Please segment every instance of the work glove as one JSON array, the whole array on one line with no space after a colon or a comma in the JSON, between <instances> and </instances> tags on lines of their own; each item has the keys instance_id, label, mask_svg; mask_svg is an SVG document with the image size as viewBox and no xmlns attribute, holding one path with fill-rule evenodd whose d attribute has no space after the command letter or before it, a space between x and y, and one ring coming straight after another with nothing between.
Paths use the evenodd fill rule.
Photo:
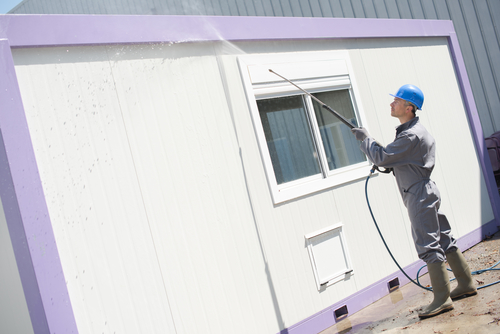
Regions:
<instances>
[{"instance_id":1,"label":"work glove","mask_svg":"<svg viewBox=\"0 0 500 334\"><path fill-rule=\"evenodd\" d=\"M355 136L357 140L362 141L368 137L369 135L368 131L364 128L362 127L358 127L360 128L352 128L351 131Z\"/></svg>"}]
</instances>

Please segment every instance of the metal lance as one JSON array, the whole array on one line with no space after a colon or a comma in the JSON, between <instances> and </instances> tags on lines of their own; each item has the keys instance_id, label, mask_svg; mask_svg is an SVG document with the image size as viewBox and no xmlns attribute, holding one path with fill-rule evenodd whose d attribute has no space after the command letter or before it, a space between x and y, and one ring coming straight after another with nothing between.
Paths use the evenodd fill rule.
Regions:
<instances>
[{"instance_id":1,"label":"metal lance","mask_svg":"<svg viewBox=\"0 0 500 334\"><path fill-rule=\"evenodd\" d=\"M338 118L346 125L351 129L357 127L344 117L329 106L324 103L314 96L297 85L291 81L270 69L269 70L270 72L280 77L288 82L309 96L316 101L324 108L331 112Z\"/></svg>"},{"instance_id":2,"label":"metal lance","mask_svg":"<svg viewBox=\"0 0 500 334\"><path fill-rule=\"evenodd\" d=\"M306 94L316 101L324 108L331 112L338 118L346 125L351 129L355 128L357 127L344 117L329 106L324 103L314 96L297 85L288 79L270 69L269 70L270 72L276 75L285 80ZM371 174L375 172L375 170L376 170L382 173L390 173L392 170L392 168L381 170L378 166L374 165L372 167Z\"/></svg>"}]
</instances>

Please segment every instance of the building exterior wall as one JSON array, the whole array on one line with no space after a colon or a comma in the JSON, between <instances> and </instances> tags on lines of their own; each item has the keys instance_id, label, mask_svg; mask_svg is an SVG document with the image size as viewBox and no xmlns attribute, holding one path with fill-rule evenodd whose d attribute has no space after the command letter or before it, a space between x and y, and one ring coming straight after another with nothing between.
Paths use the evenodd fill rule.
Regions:
<instances>
[{"instance_id":1,"label":"building exterior wall","mask_svg":"<svg viewBox=\"0 0 500 334\"><path fill-rule=\"evenodd\" d=\"M437 141L437 157L436 166L432 177L436 182L443 196L442 211L447 212L452 223L455 234L462 236L470 231L471 223L477 216L492 217L487 208L483 211L481 200L486 189L484 181L476 182L473 190L474 196L460 191L463 175L478 175L480 169L473 161L474 157L470 155L460 160L465 162L464 170L455 169L456 158L463 149L471 151L475 147L471 138L451 136L444 129L445 124L453 124L457 121L456 130L460 133L467 133L468 123L465 116L463 103L457 82L453 80L455 73L449 54L449 50L445 39L405 40L391 40L377 41L378 47L369 42L362 45L355 68L359 70L356 74L367 79L363 88L363 104L374 111L367 114L369 124L377 124L378 128L370 129L375 137L385 144L392 142L395 134L394 129L399 123L387 116L390 111L389 103L393 100L387 98L386 91L390 91L391 84L397 87L411 81L425 92L425 99L423 110L417 113L421 121ZM471 203L478 211L469 215L467 207Z\"/></svg>"},{"instance_id":2,"label":"building exterior wall","mask_svg":"<svg viewBox=\"0 0 500 334\"><path fill-rule=\"evenodd\" d=\"M280 284L277 288L278 296L290 299L289 312L299 315L303 304L293 302L304 298L304 305L311 303L319 308L324 307L333 299L340 300L384 277L384 273L398 271L379 239L368 212L363 194L364 179L277 206L273 207L257 147L249 146L255 135L248 125L251 120L247 113L237 113L236 122L243 152L252 152L250 156L244 155L246 172L253 176L248 183L256 216L261 219L262 235L270 263L282 263L283 269L276 273L278 280L292 285L289 289ZM268 48L263 44L257 52L348 49L350 54L370 133L386 145L392 141L397 120L391 118L389 104L392 98L387 94L407 82L413 82L426 92L426 112L419 113L422 121L435 136L438 144L438 166L433 175L444 197L443 210L447 212L456 235L463 236L493 218L491 208L483 207L486 188L484 181L480 181L470 188L474 196L459 190L463 183L463 171L456 170L454 166L457 149L471 150L474 146L471 138L449 137L438 129L448 119L456 119L459 124L458 134L468 132L467 120L458 112L463 106L445 39L427 40L366 40L307 43L280 44L274 43ZM351 279L329 287L319 297L314 293L308 268L310 264L304 250L297 246L302 242L303 235L338 222L343 222L355 273ZM413 245L406 210L402 204L392 176L383 176L370 180L370 199L383 225L382 231L401 264L406 265L417 260ZM465 170L473 176L481 171L472 154L467 159ZM419 70L420 63L428 63L432 58L435 65L424 72ZM451 84L446 91L440 90L439 85L443 78ZM287 263L283 263L282 254L291 254ZM245 107L239 103L233 109L240 110ZM244 50L247 55L253 51L247 46ZM237 80L233 80L231 87L237 87ZM485 221L479 222L476 217L485 217ZM303 268L298 268L300 258ZM383 193L384 198L376 197ZM472 207L468 207L472 199Z\"/></svg>"},{"instance_id":3,"label":"building exterior wall","mask_svg":"<svg viewBox=\"0 0 500 334\"><path fill-rule=\"evenodd\" d=\"M203 331L217 333L241 331L241 323L247 323L247 333L278 331L263 258L249 206L234 132L226 106L215 57L198 55L211 51L208 45L179 45L91 47L37 49L34 54L28 49L15 50L15 63L25 104L30 110L28 119L40 168L50 213L66 276L78 327L81 333L125 331L190 333Z\"/></svg>"},{"instance_id":4,"label":"building exterior wall","mask_svg":"<svg viewBox=\"0 0 500 334\"><path fill-rule=\"evenodd\" d=\"M376 235L363 198L363 180L279 205L272 204L248 107L237 64L238 54L345 49L350 53L366 111L367 125L374 135L386 143L391 141L396 123L389 116L390 93L409 79L426 91L427 113L422 112L422 120L439 142L438 168L434 176L441 188L455 233L460 237L494 219L492 209L480 199L488 197L474 147L446 39L426 39L278 42L245 44L197 43L31 48L14 49L13 55L24 107L71 302L79 333L126 331L191 333L203 331L213 333L272 333L287 328L370 285L397 270ZM354 270L350 279L334 284L320 293L316 290L304 241L304 235L338 222L343 222ZM408 220L392 177L378 176L373 179L372 202L383 222L382 226L391 247L404 267L417 260L412 244ZM452 117L459 137L438 130L443 121ZM456 145L462 148L462 170L454 170ZM464 184L457 182L464 170L479 177ZM427 64L432 60L434 67L421 72L419 63ZM447 90L440 89L437 82L447 82Z\"/></svg>"},{"instance_id":5,"label":"building exterior wall","mask_svg":"<svg viewBox=\"0 0 500 334\"><path fill-rule=\"evenodd\" d=\"M246 332L311 332L335 323L331 308L356 294L380 285L387 294L384 279L396 270L379 243L363 200L363 179L276 205L272 203L249 109L252 97L246 93L237 57L253 54L348 50L369 130L384 143L391 141L395 124L388 114L389 94L409 78L431 92L426 101L430 112L421 118L434 135L446 120L454 118L455 129L438 135L439 166L435 174L457 237L482 236L498 217L495 204L500 201L484 178L488 176L481 133L456 40L445 22L408 28L407 22L386 22L343 20L301 20L208 18L60 17L29 16L0 18L0 68L8 80L0 82L0 95L7 103L0 105L0 125L4 140L0 157L0 180L10 186L0 188L15 253L26 252L32 260L17 261L32 321L45 318L47 331L33 324L36 332L82 332L133 330L139 332ZM343 223L355 275L317 291L303 236L339 222ZM416 263L406 217L391 175L373 177L370 188L377 195L371 198L387 238L403 267ZM346 33L326 33L323 24L329 27L352 26ZM31 267L37 281L26 283L24 268ZM455 170L457 148L463 160L462 169ZM364 305L382 296L362 294ZM436 64L428 70L420 72L420 62ZM185 34L176 32L169 27L185 26ZM448 83L446 91L437 89L443 79ZM98 36L87 27L101 28ZM268 29L278 24L284 30ZM405 37L394 35L395 27ZM473 177L463 179L464 170ZM18 239L25 234L26 242Z\"/></svg>"},{"instance_id":6,"label":"building exterior wall","mask_svg":"<svg viewBox=\"0 0 500 334\"><path fill-rule=\"evenodd\" d=\"M499 20L500 4L497 0L431 0L421 1L401 0L395 1L367 0L312 0L308 1L280 0L249 0L214 1L192 0L184 1L166 0L162 1L152 0L138 2L133 0L117 0L104 2L96 0L77 1L51 0L25 0L10 12L14 14L66 14L151 15L213 15L236 16L319 17L354 18L407 19L452 20L458 37L479 113L485 137L500 130L500 114L495 109L500 104L500 24Z\"/></svg>"}]
</instances>

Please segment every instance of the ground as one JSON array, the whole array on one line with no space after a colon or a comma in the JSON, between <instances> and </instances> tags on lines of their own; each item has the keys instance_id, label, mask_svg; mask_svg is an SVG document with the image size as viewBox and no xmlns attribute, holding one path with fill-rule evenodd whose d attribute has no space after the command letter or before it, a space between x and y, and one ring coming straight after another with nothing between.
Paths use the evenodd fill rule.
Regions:
<instances>
[{"instance_id":1,"label":"ground","mask_svg":"<svg viewBox=\"0 0 500 334\"><path fill-rule=\"evenodd\" d=\"M338 334L389 333L416 334L427 333L446 334L450 333L457 334L500 334L500 283L484 287L489 284L500 280L500 264L497 264L498 270L492 270L472 276L479 290L478 295L454 301L454 310L444 313L432 318L420 320L417 314L422 307L428 305L432 300L432 292L428 292L410 283L394 291L387 296L358 312L344 319L335 325L319 334ZM500 231L463 253L472 271L489 268L500 262ZM427 274L419 278L422 285L431 284ZM457 283L453 281L451 285L452 290ZM450 271L450 278L454 277Z\"/></svg>"}]
</instances>

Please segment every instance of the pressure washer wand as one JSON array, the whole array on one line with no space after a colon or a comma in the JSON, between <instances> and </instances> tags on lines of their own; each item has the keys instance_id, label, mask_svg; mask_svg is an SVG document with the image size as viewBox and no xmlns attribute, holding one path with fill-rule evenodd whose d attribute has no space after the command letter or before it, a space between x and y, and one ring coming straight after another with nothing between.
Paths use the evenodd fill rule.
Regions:
<instances>
[{"instance_id":1,"label":"pressure washer wand","mask_svg":"<svg viewBox=\"0 0 500 334\"><path fill-rule=\"evenodd\" d=\"M271 69L269 69L270 72L280 77L288 82L309 96L316 101L324 108L328 110L334 114L337 117L346 125L351 129L357 127L344 117L340 114L314 96L297 85L288 79L277 73ZM374 173L375 171L376 170L383 173L389 173L393 170L391 168L383 170L381 170L378 166L374 165L373 164L371 172L370 170L370 175Z\"/></svg>"},{"instance_id":2,"label":"pressure washer wand","mask_svg":"<svg viewBox=\"0 0 500 334\"><path fill-rule=\"evenodd\" d=\"M346 125L351 129L357 127L344 117L329 106L324 103L314 96L297 85L291 81L270 69L268 70L272 73L273 73L278 76L285 80L300 90L312 98L316 101L324 108L331 112L337 117Z\"/></svg>"}]
</instances>

